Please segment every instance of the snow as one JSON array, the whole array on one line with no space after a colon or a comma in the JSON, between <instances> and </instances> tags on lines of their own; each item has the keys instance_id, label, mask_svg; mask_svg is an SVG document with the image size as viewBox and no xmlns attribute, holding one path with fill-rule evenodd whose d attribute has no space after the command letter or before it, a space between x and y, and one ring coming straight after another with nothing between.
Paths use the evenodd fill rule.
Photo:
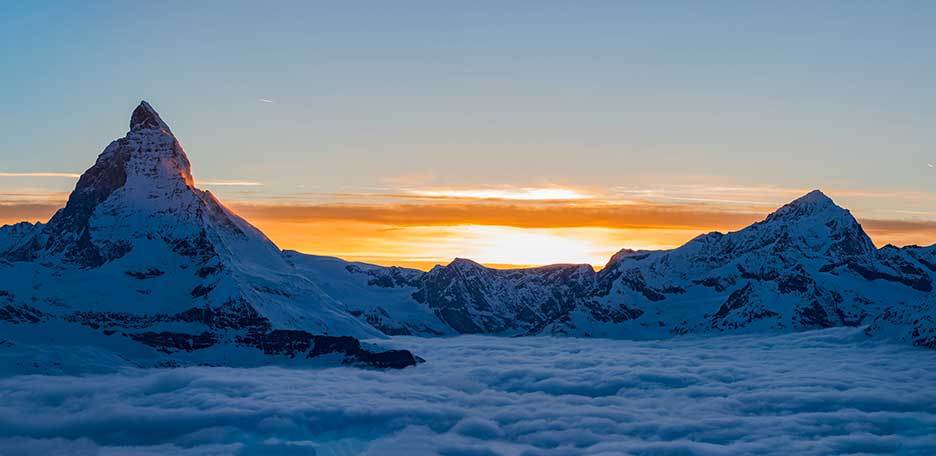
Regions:
<instances>
[{"instance_id":1,"label":"snow","mask_svg":"<svg viewBox=\"0 0 936 456\"><path fill-rule=\"evenodd\" d=\"M118 312L142 318L204 309L237 317L239 330L256 313L272 328L365 338L386 335L445 335L479 333L508 336L541 334L630 339L657 339L693 333L748 332L776 333L839 326L872 325L868 333L895 337L917 345L936 347L931 294L936 275L936 248L876 248L851 214L817 189L782 207L762 221L734 233L701 235L683 246L669 251L619 252L600 273L585 265L555 265L530 269L494 270L462 258L428 272L372 265L282 251L261 232L228 209L210 193L197 189L186 152L150 104L143 102L132 113L128 135L111 143L80 179L66 206L45 225L22 224L0 228L0 299L20 313L28 305L59 321L81 311ZM177 331L163 326L144 329Z\"/></svg>"},{"instance_id":2,"label":"snow","mask_svg":"<svg viewBox=\"0 0 936 456\"><path fill-rule=\"evenodd\" d=\"M381 344L415 349L428 363L399 371L377 371L346 368L310 369L273 367L237 368L126 369L114 373L77 376L16 376L0 378L0 454L123 454L482 455L757 454L761 455L875 453L933 454L936 450L936 363L931 351L863 336L862 328L837 328L780 335L692 336L653 342L541 337L509 338L462 336L447 338L394 338Z\"/></svg>"},{"instance_id":3,"label":"snow","mask_svg":"<svg viewBox=\"0 0 936 456\"><path fill-rule=\"evenodd\" d=\"M79 181L66 206L46 224L0 226L0 455L15 454L432 454L455 455L935 453L936 449L936 357L920 347L936 348L936 247L875 248L853 216L819 191L811 192L742 231L705 234L672 251L620 251L599 273L586 265L555 265L528 269L494 270L463 258L425 272L284 251L195 183L184 149L153 108L144 102L133 112L129 134L111 143ZM353 360L333 351L307 359L311 333L371 338L364 349L407 348L429 362L390 372L334 366ZM461 336L457 333L482 333L513 337Z\"/></svg>"},{"instance_id":4,"label":"snow","mask_svg":"<svg viewBox=\"0 0 936 456\"><path fill-rule=\"evenodd\" d=\"M211 193L197 189L185 151L155 110L145 100L133 111L127 136L114 141L100 154L94 166L82 175L65 208L59 211L46 226L19 225L0 228L0 257L14 248L35 239L31 261L0 262L0 288L14 305L30 305L59 319L78 311L112 311L137 315L170 314L196 308L222 308L232 302L246 302L277 329L302 329L318 334L336 334L363 337L377 337L381 333L347 313L344 306L301 275L284 260L280 250L264 234L221 204ZM132 276L142 271L158 271L160 275L143 280ZM199 274L204 268L213 269L213 273Z\"/></svg>"}]
</instances>

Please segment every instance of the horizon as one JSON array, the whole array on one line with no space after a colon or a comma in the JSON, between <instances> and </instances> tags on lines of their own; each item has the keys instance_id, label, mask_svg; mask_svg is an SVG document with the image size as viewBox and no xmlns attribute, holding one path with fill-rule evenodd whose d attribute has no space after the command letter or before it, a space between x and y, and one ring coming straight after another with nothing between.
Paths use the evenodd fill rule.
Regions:
<instances>
[{"instance_id":1,"label":"horizon","mask_svg":"<svg viewBox=\"0 0 936 456\"><path fill-rule=\"evenodd\" d=\"M276 12L245 3L177 9L103 2L80 9L38 2L11 6L0 30L8 57L0 91L10 109L0 110L0 147L7 157L0 169L0 224L47 219L64 201L75 180L111 139L124 135L127 112L144 96L161 112L193 160L196 179L285 249L381 264L425 268L461 257L500 267L586 262L599 267L617 250L676 248L702 232L738 230L813 188L821 188L854 214L877 245L929 245L936 242L935 132L936 91L925 76L936 70L925 44L936 40L934 4L889 7L831 2L792 10L778 5L710 5L706 7L649 4L571 6L562 4L445 6L415 1L413 10L382 5L343 5L327 9L299 3ZM134 34L145 29L139 40L113 39ZM26 46L17 45L19 36L33 36Z\"/></svg>"},{"instance_id":2,"label":"horizon","mask_svg":"<svg viewBox=\"0 0 936 456\"><path fill-rule=\"evenodd\" d=\"M314 252L300 250L281 246L275 239L271 239L282 251L296 251L302 253L340 258L345 260L356 261L378 265L407 267L428 271L434 267L449 264L460 259L466 259L494 269L517 269L568 264L583 264L591 266L593 270L600 271L615 254L625 250L642 251L668 250L680 247L685 244L653 249L632 249L628 247L620 248L608 255L604 262L578 262L526 263L502 263L478 261L466 256L454 256L444 262L422 261L411 261L389 260L366 258L356 258L352 256L324 255ZM848 209L839 205L822 190L817 188L802 194L787 203L780 205L749 224L736 230L714 231L704 231L696 234L686 241L687 242L696 237L715 232L720 233L730 233L742 230L752 224L764 220L771 214L785 205L794 203L799 200L817 193L822 196L829 199L832 203L850 213ZM583 194L570 189L553 189L553 191L544 197L534 194L532 200L537 201L557 201L567 199L581 199ZM62 177L78 179L83 174L73 173L51 173L40 177ZM142 100L137 110L144 107L161 121L159 114L146 100ZM33 222L28 220L12 223L46 223L51 216L68 200L66 199L44 219ZM479 196L485 200L495 200L508 199L497 193L489 193ZM236 214L243 217L237 210L225 204L227 208ZM199 187L199 183L196 179L192 185L195 189ZM218 183L209 181L204 184L210 186ZM875 247L882 248L882 244L874 243ZM531 243L530 247L535 248L540 247ZM888 222L872 220L872 223ZM220 186L225 186L231 182L225 182ZM249 219L245 218L248 223L254 224ZM263 227L255 225L263 232ZM869 238L874 242L873 237L869 234ZM433 195L445 197L450 195Z\"/></svg>"},{"instance_id":3,"label":"horizon","mask_svg":"<svg viewBox=\"0 0 936 456\"><path fill-rule=\"evenodd\" d=\"M65 454L152 455L510 456L611 454L804 456L936 453L936 86L936 2L746 2L726 0L337 2L218 0L148 2L35 0L6 4L0 19L0 303L0 456Z\"/></svg>"},{"instance_id":4,"label":"horizon","mask_svg":"<svg viewBox=\"0 0 936 456\"><path fill-rule=\"evenodd\" d=\"M606 239L605 257L593 256L591 261L548 261L512 262L483 260L490 252L482 252L474 257L453 251L451 255L421 260L402 257L385 257L347 252L331 252L299 247L291 243L304 244L295 238L307 236L308 232L290 235L288 226L284 228L282 219L290 220L292 211L354 211L353 207L338 205L302 206L257 204L248 199L227 203L222 195L221 203L262 231L281 249L385 266L400 266L426 271L438 265L446 265L459 258L467 259L494 269L516 269L562 264L587 264L599 271L613 255L622 250L648 251L678 248L698 236L712 232L729 233L741 230L764 219L780 207L813 192L829 196L827 191L817 188L794 195L790 200L771 207L767 203L742 200L712 200L717 202L738 204L730 211L724 207L707 213L703 208L642 201L637 213L654 220L667 210L684 210L685 214L698 215L715 228L693 231L693 227L706 227L704 223L661 228L658 222L644 220L636 223L646 225L640 228L659 236L661 231L679 231L661 244L633 247L634 234L624 241L633 244L615 248ZM530 203L550 211L582 210L581 201L609 205L605 208L610 214L617 210L624 214L635 201L604 201L593 198L595 194L580 189L553 187L514 191L502 189L431 191L396 196L403 200L450 201L473 201L483 210L490 204L512 204L506 212L524 213L523 203ZM519 223L504 225L488 220L486 224L457 226L464 230L489 230L484 235L496 250L504 245L521 241L520 249L540 250L545 246L569 243L576 236L567 234L541 234L545 230L583 230L607 227L607 221L597 226L575 221L555 222L557 226L550 228L532 227ZM886 245L907 246L936 244L936 239L912 242L936 231L936 223L899 220L862 219L855 217L878 249ZM0 217L0 224L5 225L22 222L44 223L67 202L68 193L61 193L58 202L52 193L37 202L13 202L0 205L0 216L8 212L16 213L23 209L39 215L39 219L8 220L9 216ZM194 186L218 194L217 188L262 186L255 182L235 181L199 181L196 177ZM67 172L42 173L0 173L0 177L77 179L83 174ZM774 196L795 194L796 189L771 189ZM353 237L339 232L328 240L354 241ZM568 249L561 253L575 257L581 253ZM339 216L330 221L338 223L348 220L347 216ZM439 228L447 226L430 220L428 226ZM616 230L633 232L626 224ZM500 213L505 221L517 216ZM514 251L510 253L521 258L525 252ZM374 238L374 242L381 243L392 239ZM411 209L422 210L425 206L412 205ZM751 189L726 188L721 190L734 191ZM587 206L585 211L594 210L597 206ZM835 202L839 206L851 212L849 208ZM139 103L150 106L145 99ZM869 194L857 192L861 197ZM562 206L572 201L572 206ZM373 221L363 216L365 222Z\"/></svg>"}]
</instances>

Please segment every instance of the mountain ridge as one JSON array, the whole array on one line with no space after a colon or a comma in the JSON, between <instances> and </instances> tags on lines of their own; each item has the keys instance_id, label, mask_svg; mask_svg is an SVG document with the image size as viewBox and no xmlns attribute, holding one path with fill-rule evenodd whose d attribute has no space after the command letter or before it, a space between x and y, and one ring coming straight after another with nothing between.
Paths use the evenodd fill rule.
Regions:
<instances>
[{"instance_id":1,"label":"mountain ridge","mask_svg":"<svg viewBox=\"0 0 936 456\"><path fill-rule=\"evenodd\" d=\"M936 278L936 246L876 247L853 215L819 190L809 192L740 231L702 234L675 249L655 251L620 250L597 272L589 265L563 264L496 270L462 257L426 271L353 262L281 250L259 230L224 206L212 193L197 188L185 150L152 106L144 101L132 112L128 134L110 143L78 181L65 206L44 223L22 223L0 227L0 323L5 333L0 355L13 357L16 365L29 370L29 357L44 352L45 368L82 365L82 359L67 357L65 347L87 346L102 359L144 366L289 363L303 357L377 367L405 367L419 360L409 352L378 352L358 339L400 335L439 336L470 333L509 336L542 335L646 339L721 332L795 331L838 326L865 326L867 335L889 337L936 349L933 283Z\"/></svg>"}]
</instances>

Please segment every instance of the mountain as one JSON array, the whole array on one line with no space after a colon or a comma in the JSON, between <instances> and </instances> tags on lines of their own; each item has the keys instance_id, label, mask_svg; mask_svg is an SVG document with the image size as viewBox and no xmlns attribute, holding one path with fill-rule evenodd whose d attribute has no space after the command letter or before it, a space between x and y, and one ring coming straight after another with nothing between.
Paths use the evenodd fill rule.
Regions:
<instances>
[{"instance_id":1,"label":"mountain","mask_svg":"<svg viewBox=\"0 0 936 456\"><path fill-rule=\"evenodd\" d=\"M339 297L351 312L388 335L422 335L475 334L520 335L535 333L558 314L568 311L575 305L577 298L590 289L595 279L595 272L590 265L555 265L529 269L501 270L488 268L466 259L457 259L446 266L437 266L428 272L395 267L385 267L348 262L335 258L306 255L296 252L285 252L287 259L300 271L332 296Z\"/></svg>"},{"instance_id":2,"label":"mountain","mask_svg":"<svg viewBox=\"0 0 936 456\"><path fill-rule=\"evenodd\" d=\"M188 158L178 140L152 107L144 101L132 112L129 133L106 147L93 166L82 174L67 202L46 224L19 224L0 228L0 318L5 345L49 346L52 341L65 348L78 344L131 360L131 364L255 364L275 361L268 354L292 359L299 354L318 357L329 345L343 362L371 365L414 363L412 354L392 352L379 356L362 348L357 338L382 336L376 329L352 315L287 262L280 251L264 234L223 206L213 194L196 188ZM150 346L149 352L141 353L138 346Z\"/></svg>"},{"instance_id":3,"label":"mountain","mask_svg":"<svg viewBox=\"0 0 936 456\"><path fill-rule=\"evenodd\" d=\"M794 331L837 326L867 326L868 334L900 338L922 346L936 347L936 322L932 294L936 268L936 247L876 248L855 218L818 189L780 208L765 219L737 232L703 234L681 247L666 251L619 251L599 273L586 265L556 265L529 269L495 270L461 258L427 272L344 262L339 259L285 252L286 258L309 279L341 300L353 314L388 334L430 335L460 333L508 335L555 335L636 339L669 337L688 333Z\"/></svg>"},{"instance_id":4,"label":"mountain","mask_svg":"<svg viewBox=\"0 0 936 456\"><path fill-rule=\"evenodd\" d=\"M21 223L0 228L0 364L16 372L82 371L138 366L297 364L318 365L348 364L375 367L407 367L420 360L407 351L381 351L359 339L401 335L434 336L477 334L508 336L544 335L646 339L721 332L785 332L839 326L863 326L869 336L894 338L936 349L936 247L875 247L856 219L818 189L782 207L761 221L737 232L704 234L675 249L663 251L620 251L597 273L590 265L558 265L512 270L491 269L463 258L428 271L378 266L281 250L261 232L225 207L212 193L197 189L184 148L152 107L144 101L132 113L129 133L107 146L94 164L80 177L65 206L46 223Z\"/></svg>"}]
</instances>

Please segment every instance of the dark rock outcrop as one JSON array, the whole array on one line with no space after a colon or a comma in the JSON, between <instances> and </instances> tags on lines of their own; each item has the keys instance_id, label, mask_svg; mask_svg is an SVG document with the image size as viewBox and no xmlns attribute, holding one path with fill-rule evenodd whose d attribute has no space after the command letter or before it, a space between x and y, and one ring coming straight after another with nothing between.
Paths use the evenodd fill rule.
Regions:
<instances>
[{"instance_id":1,"label":"dark rock outcrop","mask_svg":"<svg viewBox=\"0 0 936 456\"><path fill-rule=\"evenodd\" d=\"M344 357L343 364L379 368L394 368L398 369L416 365L420 360L407 350L394 350L378 352L373 352L363 348L359 340L349 336L333 336L315 335L299 330L275 330L267 332L252 332L237 338L237 343L257 348L269 355L281 355L293 358L305 352L307 358L315 358L327 355L340 355Z\"/></svg>"}]
</instances>

